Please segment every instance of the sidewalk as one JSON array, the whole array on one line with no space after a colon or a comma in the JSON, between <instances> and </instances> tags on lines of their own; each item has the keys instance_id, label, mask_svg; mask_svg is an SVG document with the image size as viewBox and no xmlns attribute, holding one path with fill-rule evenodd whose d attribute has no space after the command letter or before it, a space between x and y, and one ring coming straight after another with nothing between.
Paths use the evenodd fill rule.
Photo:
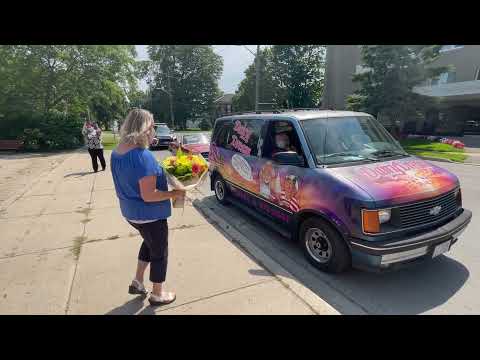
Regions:
<instances>
[{"instance_id":1,"label":"sidewalk","mask_svg":"<svg viewBox=\"0 0 480 360\"><path fill-rule=\"evenodd\" d=\"M176 209L169 221L170 232L169 263L166 287L177 292L177 301L164 307L151 308L146 300L128 294L127 289L134 273L137 255L141 240L137 231L124 221L120 213L109 170L95 174L90 172L90 160L87 153L73 153L68 159L40 179L0 214L0 314L269 314L314 314L319 313L295 292L230 241L190 204L184 210ZM336 314L335 310L326 304L324 314ZM146 280L147 289L152 285ZM106 160L111 155L106 151Z\"/></svg>"}]
</instances>

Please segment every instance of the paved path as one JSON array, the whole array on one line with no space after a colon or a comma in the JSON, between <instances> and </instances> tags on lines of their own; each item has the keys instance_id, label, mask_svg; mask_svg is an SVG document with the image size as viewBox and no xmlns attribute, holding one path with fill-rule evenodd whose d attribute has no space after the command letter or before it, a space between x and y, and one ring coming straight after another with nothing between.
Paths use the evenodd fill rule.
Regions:
<instances>
[{"instance_id":1,"label":"paved path","mask_svg":"<svg viewBox=\"0 0 480 360\"><path fill-rule=\"evenodd\" d=\"M68 157L71 153L37 154L16 154L0 152L0 208L3 203L23 189L29 186L44 174L52 170Z\"/></svg>"},{"instance_id":2,"label":"paved path","mask_svg":"<svg viewBox=\"0 0 480 360\"><path fill-rule=\"evenodd\" d=\"M442 163L437 164L456 173L461 180L465 207L473 211L474 220L450 252L426 264L392 273L380 275L354 271L341 275L324 274L309 265L296 245L268 229L232 206L220 206L215 200L207 182L203 185L192 206L187 206L183 215L176 209L170 223L170 261L167 285L178 292L178 300L169 306L153 309L140 299L127 295L126 288L135 267L135 257L140 241L138 234L121 217L109 172L91 173L89 156L85 153L67 157L30 187L0 215L0 314L275 314L341 313L346 314L478 314L480 310L480 246L476 234L480 232L479 224L475 219L480 212L480 172L476 166ZM166 152L156 152L160 159Z\"/></svg>"},{"instance_id":3,"label":"paved path","mask_svg":"<svg viewBox=\"0 0 480 360\"><path fill-rule=\"evenodd\" d=\"M177 292L177 301L164 307L152 308L145 299L128 295L127 290L136 266L136 257L141 240L137 232L121 216L110 172L91 173L90 158L86 152L71 154L54 168L43 174L33 186L19 190L17 198L0 213L0 314L337 314L335 310L296 280L286 282L274 274L214 225L193 206L187 205L184 210L176 209L169 221L169 268L167 278L167 287ZM282 269L277 263L274 269ZM271 265L272 261L263 259ZM166 155L159 152L159 157Z\"/></svg>"}]
</instances>

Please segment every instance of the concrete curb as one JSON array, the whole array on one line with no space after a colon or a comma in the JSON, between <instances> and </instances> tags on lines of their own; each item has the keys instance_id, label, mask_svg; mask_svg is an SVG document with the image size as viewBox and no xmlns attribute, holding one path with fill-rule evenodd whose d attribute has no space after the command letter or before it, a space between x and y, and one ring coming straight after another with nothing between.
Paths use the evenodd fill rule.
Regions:
<instances>
[{"instance_id":1,"label":"concrete curb","mask_svg":"<svg viewBox=\"0 0 480 360\"><path fill-rule=\"evenodd\" d=\"M236 242L262 266L266 268L281 284L291 291L298 297L318 315L341 315L339 312L309 289L296 280L294 276L273 259L261 250L238 230L225 222L222 218L217 215L206 206L200 205L195 200L193 206L200 211L212 222L220 226L223 231L228 232L232 239Z\"/></svg>"},{"instance_id":2,"label":"concrete curb","mask_svg":"<svg viewBox=\"0 0 480 360\"><path fill-rule=\"evenodd\" d=\"M425 156L422 156L414 155L422 159L432 161L444 162L456 164L465 165L476 166L480 166L480 164L471 163L465 162L458 162L446 159L440 158L429 157Z\"/></svg>"}]
</instances>

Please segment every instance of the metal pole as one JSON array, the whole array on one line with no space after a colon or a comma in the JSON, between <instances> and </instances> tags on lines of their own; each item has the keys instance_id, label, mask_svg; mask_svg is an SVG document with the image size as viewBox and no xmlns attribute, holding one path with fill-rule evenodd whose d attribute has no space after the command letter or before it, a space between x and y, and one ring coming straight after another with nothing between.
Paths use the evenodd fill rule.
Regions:
<instances>
[{"instance_id":1,"label":"metal pole","mask_svg":"<svg viewBox=\"0 0 480 360\"><path fill-rule=\"evenodd\" d=\"M260 75L260 45L257 45L257 49L255 58L256 78L256 82L255 101L255 112L259 111L259 95Z\"/></svg>"},{"instance_id":2,"label":"metal pole","mask_svg":"<svg viewBox=\"0 0 480 360\"><path fill-rule=\"evenodd\" d=\"M172 128L175 129L175 120L173 108L173 96L171 86L171 80L170 76L167 76L168 91L169 99L170 113L172 124Z\"/></svg>"}]
</instances>

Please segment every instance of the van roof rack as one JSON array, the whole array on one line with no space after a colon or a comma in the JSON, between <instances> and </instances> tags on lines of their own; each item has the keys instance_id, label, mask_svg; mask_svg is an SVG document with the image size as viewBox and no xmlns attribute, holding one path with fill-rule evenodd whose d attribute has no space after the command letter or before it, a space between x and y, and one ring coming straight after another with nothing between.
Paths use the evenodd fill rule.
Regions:
<instances>
[{"instance_id":1,"label":"van roof rack","mask_svg":"<svg viewBox=\"0 0 480 360\"><path fill-rule=\"evenodd\" d=\"M293 108L288 110L293 111L315 111L322 110L324 109L318 108Z\"/></svg>"},{"instance_id":2,"label":"van roof rack","mask_svg":"<svg viewBox=\"0 0 480 360\"><path fill-rule=\"evenodd\" d=\"M225 116L238 115L249 114L253 114L272 113L277 113L275 114L281 113L281 110L275 109L271 109L273 110L267 110L251 111L247 111L235 112L222 115Z\"/></svg>"},{"instance_id":3,"label":"van roof rack","mask_svg":"<svg viewBox=\"0 0 480 360\"><path fill-rule=\"evenodd\" d=\"M278 114L286 112L303 111L314 111L325 110L327 109L317 108L289 108L291 109L285 108L275 108L273 109L267 110L249 111L245 111L235 112L222 115L225 116L237 115L254 114L258 114L269 113Z\"/></svg>"}]
</instances>

